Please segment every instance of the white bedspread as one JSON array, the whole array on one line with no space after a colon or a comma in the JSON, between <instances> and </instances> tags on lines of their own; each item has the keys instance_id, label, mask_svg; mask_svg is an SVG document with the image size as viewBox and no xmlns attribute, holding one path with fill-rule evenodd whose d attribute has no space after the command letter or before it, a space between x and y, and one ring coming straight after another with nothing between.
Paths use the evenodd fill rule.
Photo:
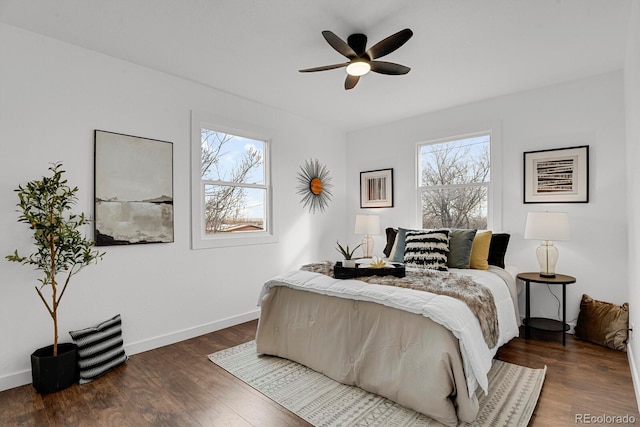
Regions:
<instances>
[{"instance_id":1,"label":"white bedspread","mask_svg":"<svg viewBox=\"0 0 640 427\"><path fill-rule=\"evenodd\" d=\"M341 280L317 273L298 270L283 273L273 278L265 283L260 294L258 305L273 286L285 286L331 296L356 300L373 302L425 316L449 329L460 342L460 348L470 397L479 386L487 393L488 381L487 375L491 366L493 357L499 347L518 335L518 322L514 306L517 307L515 284L513 277L507 273L501 274L504 270L494 268L488 271L476 270L460 270L452 269L451 272L471 277L476 282L490 289L493 294L497 310L500 333L498 343L492 350L486 344L478 320L464 302L451 297L410 289L380 285L370 284L357 280Z\"/></svg>"}]
</instances>

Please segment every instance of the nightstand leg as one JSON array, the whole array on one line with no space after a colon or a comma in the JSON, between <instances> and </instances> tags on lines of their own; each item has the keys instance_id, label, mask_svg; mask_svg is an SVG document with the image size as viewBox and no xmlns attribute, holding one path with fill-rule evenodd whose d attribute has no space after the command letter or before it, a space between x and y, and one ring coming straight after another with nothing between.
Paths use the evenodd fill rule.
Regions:
<instances>
[{"instance_id":1,"label":"nightstand leg","mask_svg":"<svg viewBox=\"0 0 640 427\"><path fill-rule=\"evenodd\" d=\"M526 295L526 302L525 323L525 339L529 339L530 337L530 325L529 327L530 319L530 283L529 281L525 281Z\"/></svg>"},{"instance_id":2,"label":"nightstand leg","mask_svg":"<svg viewBox=\"0 0 640 427\"><path fill-rule=\"evenodd\" d=\"M562 304L563 315L562 320L563 342L563 346L567 345L566 344L566 331L565 327L566 323L566 284L562 284L562 295L563 299Z\"/></svg>"}]
</instances>

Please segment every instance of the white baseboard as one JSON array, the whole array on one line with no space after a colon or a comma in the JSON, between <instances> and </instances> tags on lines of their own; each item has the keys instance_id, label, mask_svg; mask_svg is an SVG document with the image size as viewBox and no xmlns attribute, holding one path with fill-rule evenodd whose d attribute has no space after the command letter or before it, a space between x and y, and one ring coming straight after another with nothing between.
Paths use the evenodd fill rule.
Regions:
<instances>
[{"instance_id":1,"label":"white baseboard","mask_svg":"<svg viewBox=\"0 0 640 427\"><path fill-rule=\"evenodd\" d=\"M223 329L249 321L254 320L259 318L260 308L240 315L230 317L206 324L190 328L164 335L128 344L125 345L125 352L129 355L133 355L165 346Z\"/></svg>"},{"instance_id":2,"label":"white baseboard","mask_svg":"<svg viewBox=\"0 0 640 427\"><path fill-rule=\"evenodd\" d=\"M627 352L631 374L635 392L636 398L636 402L640 412L640 373L638 370L638 366L636 365L632 347L631 345L627 345Z\"/></svg>"},{"instance_id":3,"label":"white baseboard","mask_svg":"<svg viewBox=\"0 0 640 427\"><path fill-rule=\"evenodd\" d=\"M129 355L133 355L172 344L199 336L259 318L260 312L260 308L240 315L230 317L206 324L174 332L164 335L128 344L125 345L125 352ZM29 369L0 377L0 391L2 391L32 383L31 370Z\"/></svg>"},{"instance_id":4,"label":"white baseboard","mask_svg":"<svg viewBox=\"0 0 640 427\"><path fill-rule=\"evenodd\" d=\"M0 391L2 391L21 386L32 382L31 371L30 369L18 372L0 377Z\"/></svg>"}]
</instances>

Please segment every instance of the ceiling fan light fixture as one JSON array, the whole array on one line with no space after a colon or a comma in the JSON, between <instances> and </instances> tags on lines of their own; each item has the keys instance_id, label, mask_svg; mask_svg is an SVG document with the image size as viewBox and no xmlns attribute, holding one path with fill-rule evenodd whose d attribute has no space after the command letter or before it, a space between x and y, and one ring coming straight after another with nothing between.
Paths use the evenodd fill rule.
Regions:
<instances>
[{"instance_id":1,"label":"ceiling fan light fixture","mask_svg":"<svg viewBox=\"0 0 640 427\"><path fill-rule=\"evenodd\" d=\"M354 88L362 76L372 71L379 74L394 75L401 75L406 74L410 71L409 67L391 62L376 60L395 51L409 40L414 33L408 28L387 37L370 48L366 49L367 36L360 33L350 34L346 42L329 30L322 31L322 35L333 49L349 60L348 62L298 70L304 73L330 70L345 67L347 74L344 85L346 91Z\"/></svg>"},{"instance_id":2,"label":"ceiling fan light fixture","mask_svg":"<svg viewBox=\"0 0 640 427\"><path fill-rule=\"evenodd\" d=\"M352 76L362 76L366 74L371 70L371 66L369 62L365 61L352 61L346 68L347 73Z\"/></svg>"}]
</instances>

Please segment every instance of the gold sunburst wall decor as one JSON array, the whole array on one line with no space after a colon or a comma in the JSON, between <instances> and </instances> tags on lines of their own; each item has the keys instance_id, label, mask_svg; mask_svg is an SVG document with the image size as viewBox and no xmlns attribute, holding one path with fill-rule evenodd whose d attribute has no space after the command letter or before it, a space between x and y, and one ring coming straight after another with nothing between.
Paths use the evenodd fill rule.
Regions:
<instances>
[{"instance_id":1,"label":"gold sunburst wall decor","mask_svg":"<svg viewBox=\"0 0 640 427\"><path fill-rule=\"evenodd\" d=\"M299 182L297 193L303 196L301 202L305 208L308 207L310 213L323 212L331 200L332 195L331 191L332 185L330 176L326 166L320 164L316 158L305 162L305 164L300 166L300 170L297 175Z\"/></svg>"}]
</instances>

